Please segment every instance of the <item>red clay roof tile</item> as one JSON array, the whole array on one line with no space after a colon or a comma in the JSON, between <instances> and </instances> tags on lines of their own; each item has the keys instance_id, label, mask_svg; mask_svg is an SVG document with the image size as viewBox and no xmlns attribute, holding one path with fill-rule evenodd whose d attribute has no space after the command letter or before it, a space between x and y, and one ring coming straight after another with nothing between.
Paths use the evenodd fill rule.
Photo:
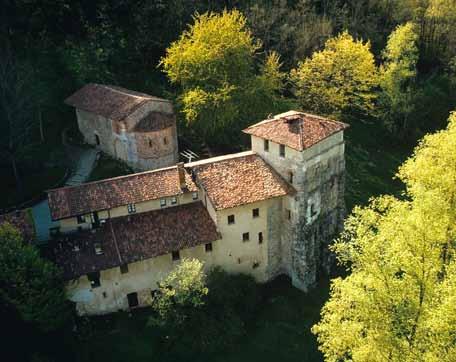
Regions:
<instances>
[{"instance_id":1,"label":"red clay roof tile","mask_svg":"<svg viewBox=\"0 0 456 362\"><path fill-rule=\"evenodd\" d=\"M62 268L67 279L72 279L91 272L113 268L125 263L131 263L155 257L179 250L218 240L220 236L212 219L201 201L143 213L110 219L98 229L77 232L73 234L63 235L52 243L53 256L57 264ZM103 253L99 255L95 252L94 243L99 243Z\"/></svg>"},{"instance_id":2,"label":"red clay roof tile","mask_svg":"<svg viewBox=\"0 0 456 362\"><path fill-rule=\"evenodd\" d=\"M251 153L247 154L241 153L239 157L231 157L212 162L202 163L192 167L197 179L197 183L201 183L216 210L225 209L268 199L295 193L294 188L286 182L258 155Z\"/></svg>"},{"instance_id":3,"label":"red clay roof tile","mask_svg":"<svg viewBox=\"0 0 456 362\"><path fill-rule=\"evenodd\" d=\"M292 111L277 115L272 119L266 120L253 125L243 130L243 132L254 136L269 140L276 143L285 145L296 150L301 151L310 147L335 133L345 129L349 126L344 123L305 113L295 111Z\"/></svg>"},{"instance_id":4,"label":"red clay roof tile","mask_svg":"<svg viewBox=\"0 0 456 362\"><path fill-rule=\"evenodd\" d=\"M66 187L48 191L48 199L52 218L56 220L71 217L96 211L111 209L115 207L147 201L181 194L185 192L193 192L198 190L190 175L186 173L186 189L182 190L179 183L177 167L171 167L169 168L133 174L84 184L76 186Z\"/></svg>"}]
</instances>

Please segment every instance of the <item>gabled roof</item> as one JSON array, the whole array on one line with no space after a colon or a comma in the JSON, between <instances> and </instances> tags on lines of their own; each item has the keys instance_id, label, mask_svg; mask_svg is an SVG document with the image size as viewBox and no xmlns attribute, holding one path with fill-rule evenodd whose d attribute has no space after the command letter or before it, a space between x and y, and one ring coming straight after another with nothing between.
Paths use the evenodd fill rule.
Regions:
<instances>
[{"instance_id":1,"label":"gabled roof","mask_svg":"<svg viewBox=\"0 0 456 362\"><path fill-rule=\"evenodd\" d=\"M295 193L295 189L290 185L259 156L252 151L210 159L205 160L185 165L193 170L197 181L206 191L208 196L216 210L225 209L286 195Z\"/></svg>"},{"instance_id":2,"label":"gabled roof","mask_svg":"<svg viewBox=\"0 0 456 362\"><path fill-rule=\"evenodd\" d=\"M180 186L177 166L123 176L82 184L82 185L60 188L48 191L49 206L53 220L62 219L92 212L110 209L120 206L166 197L177 195L187 192L197 191L197 188L189 174L185 172L186 189L182 190Z\"/></svg>"},{"instance_id":3,"label":"gabled roof","mask_svg":"<svg viewBox=\"0 0 456 362\"><path fill-rule=\"evenodd\" d=\"M93 113L115 121L121 121L131 114L137 109L148 102L169 102L169 101L116 86L91 83L86 85L65 100L65 103L78 109Z\"/></svg>"},{"instance_id":4,"label":"gabled roof","mask_svg":"<svg viewBox=\"0 0 456 362\"><path fill-rule=\"evenodd\" d=\"M125 264L147 259L179 250L218 240L220 236L212 219L200 201L168 208L116 218L108 219L104 225L99 228L61 236L51 244L55 261L62 268L66 279L72 279L96 271L104 270ZM95 254L95 243L100 243L102 254Z\"/></svg>"},{"instance_id":5,"label":"gabled roof","mask_svg":"<svg viewBox=\"0 0 456 362\"><path fill-rule=\"evenodd\" d=\"M268 119L253 125L243 130L243 132L254 136L269 140L276 143L285 145L296 150L301 151L310 147L335 133L342 131L348 127L347 124L306 113L293 111L275 115L273 119Z\"/></svg>"}]
</instances>

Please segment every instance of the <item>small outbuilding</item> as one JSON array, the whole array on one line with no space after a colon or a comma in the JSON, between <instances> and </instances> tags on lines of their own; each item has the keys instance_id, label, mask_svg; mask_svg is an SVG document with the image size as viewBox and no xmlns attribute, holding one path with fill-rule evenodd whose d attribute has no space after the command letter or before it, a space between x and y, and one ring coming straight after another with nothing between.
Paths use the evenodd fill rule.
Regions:
<instances>
[{"instance_id":1,"label":"small outbuilding","mask_svg":"<svg viewBox=\"0 0 456 362\"><path fill-rule=\"evenodd\" d=\"M171 102L167 100L115 86L96 84L88 84L65 100L65 103L76 108L76 112L79 129L87 143L96 147L114 158L124 161L132 168L139 171L150 170L175 165L178 160L178 151L176 119Z\"/></svg>"}]
</instances>

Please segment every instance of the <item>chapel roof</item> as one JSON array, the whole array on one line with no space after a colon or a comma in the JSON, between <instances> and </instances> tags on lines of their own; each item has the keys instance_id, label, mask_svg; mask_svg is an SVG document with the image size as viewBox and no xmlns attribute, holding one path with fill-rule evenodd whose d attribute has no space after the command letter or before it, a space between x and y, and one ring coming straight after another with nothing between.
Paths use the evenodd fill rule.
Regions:
<instances>
[{"instance_id":1,"label":"chapel roof","mask_svg":"<svg viewBox=\"0 0 456 362\"><path fill-rule=\"evenodd\" d=\"M271 118L255 124L243 130L243 132L254 136L269 140L273 142L285 145L293 149L300 151L308 148L330 136L349 127L347 124L307 113L295 111L290 111L285 113L279 114Z\"/></svg>"},{"instance_id":2,"label":"chapel roof","mask_svg":"<svg viewBox=\"0 0 456 362\"><path fill-rule=\"evenodd\" d=\"M185 192L193 192L198 190L190 175L185 170L185 177L186 187L182 190L179 179L179 172L177 166L162 169L138 173L72 186L55 189L48 191L48 200L52 218L56 220L113 208L125 205L137 203L181 194Z\"/></svg>"},{"instance_id":3,"label":"chapel roof","mask_svg":"<svg viewBox=\"0 0 456 362\"><path fill-rule=\"evenodd\" d=\"M212 219L201 201L158 210L121 217L108 219L105 224L96 229L81 231L71 234L62 235L51 243L53 257L55 261L63 270L65 279L72 279L93 272L107 269L155 257L186 248L193 247L218 240L220 236ZM97 254L95 248L95 244L99 245L101 253Z\"/></svg>"},{"instance_id":4,"label":"chapel roof","mask_svg":"<svg viewBox=\"0 0 456 362\"><path fill-rule=\"evenodd\" d=\"M133 91L117 86L88 83L65 100L65 103L76 108L105 117L114 121L121 121L127 117L140 107L149 102L170 102L164 99Z\"/></svg>"}]
</instances>

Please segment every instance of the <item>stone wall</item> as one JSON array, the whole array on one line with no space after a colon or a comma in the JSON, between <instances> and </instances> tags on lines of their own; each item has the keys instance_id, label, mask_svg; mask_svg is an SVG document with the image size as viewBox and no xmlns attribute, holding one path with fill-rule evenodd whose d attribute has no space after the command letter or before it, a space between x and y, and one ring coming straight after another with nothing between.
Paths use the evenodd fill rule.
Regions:
<instances>
[{"instance_id":1,"label":"stone wall","mask_svg":"<svg viewBox=\"0 0 456 362\"><path fill-rule=\"evenodd\" d=\"M280 232L281 237L278 245L269 247L275 254L280 250L281 267L279 272L276 267L271 267L277 273L282 273L289 275L292 279L293 285L301 289L306 290L316 283L319 273L329 272L332 261L332 254L328 251L328 246L342 229L345 212L344 195L345 169L343 132L339 132L300 152L285 146L285 157L279 156L279 144L269 141L269 151L264 150L264 140L252 135L252 150L256 152L268 163L286 180L291 182L297 193L294 197L283 198L281 212L282 216Z\"/></svg>"},{"instance_id":2,"label":"stone wall","mask_svg":"<svg viewBox=\"0 0 456 362\"><path fill-rule=\"evenodd\" d=\"M123 121L115 123L108 119L79 109L76 110L79 128L84 138L85 142L98 148L102 151L114 158L124 161L132 168L137 171L142 171L155 169L175 165L178 161L179 157L178 152L177 131L176 124L166 128L150 132L139 132L133 131L135 124L152 112L156 112L173 114L172 103L165 101L148 102L134 112Z\"/></svg>"}]
</instances>

